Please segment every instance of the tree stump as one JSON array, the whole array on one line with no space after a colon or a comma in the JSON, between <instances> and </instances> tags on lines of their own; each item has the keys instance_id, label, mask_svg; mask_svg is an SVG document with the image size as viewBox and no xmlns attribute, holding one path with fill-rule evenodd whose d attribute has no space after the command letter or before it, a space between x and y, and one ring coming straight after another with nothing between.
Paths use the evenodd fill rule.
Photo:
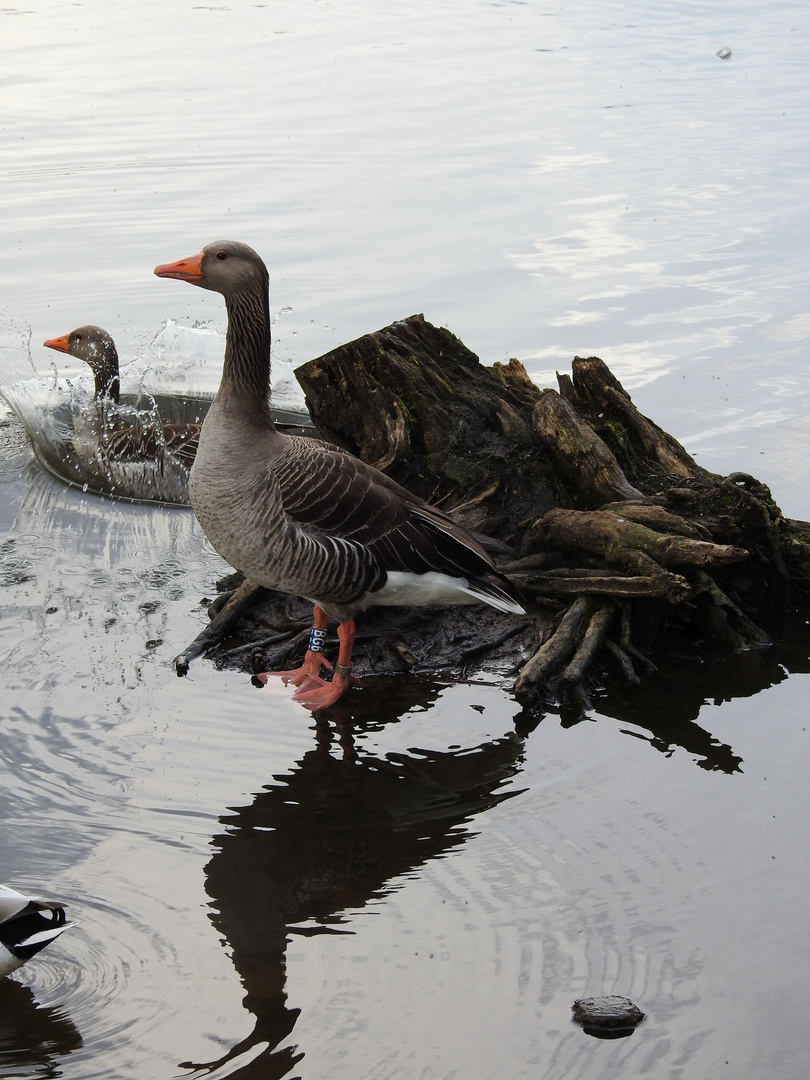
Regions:
<instances>
[{"instance_id":1,"label":"tree stump","mask_svg":"<svg viewBox=\"0 0 810 1080\"><path fill-rule=\"evenodd\" d=\"M765 485L745 473L717 476L700 467L675 439L639 413L628 394L600 358L574 358L571 375L558 375L559 391L536 388L517 359L487 367L453 335L415 315L327 353L296 370L315 427L322 436L377 466L472 530L496 538L514 552L497 563L525 596L527 616L506 616L489 608L375 609L361 616L352 664L357 675L425 670L487 670L515 680L515 694L526 707L541 707L549 701L574 700L587 709L589 685L608 664L632 684L652 666L656 640L672 627L729 650L768 647L768 616L807 605L810 582L810 525L785 518ZM312 609L305 602L245 585L177 661L180 674L193 656L204 653L220 664L258 671L294 665L306 649Z\"/></svg>"}]
</instances>

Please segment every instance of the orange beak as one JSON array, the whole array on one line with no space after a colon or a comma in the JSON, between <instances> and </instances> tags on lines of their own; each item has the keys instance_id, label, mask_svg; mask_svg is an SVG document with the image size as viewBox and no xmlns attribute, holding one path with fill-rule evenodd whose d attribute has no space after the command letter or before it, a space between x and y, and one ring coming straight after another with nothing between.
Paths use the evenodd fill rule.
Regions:
<instances>
[{"instance_id":1,"label":"orange beak","mask_svg":"<svg viewBox=\"0 0 810 1080\"><path fill-rule=\"evenodd\" d=\"M170 263L157 266L154 271L155 275L164 278L170 278L187 281L191 283L199 283L202 278L202 263L203 253L201 252L192 256Z\"/></svg>"},{"instance_id":2,"label":"orange beak","mask_svg":"<svg viewBox=\"0 0 810 1080\"><path fill-rule=\"evenodd\" d=\"M60 337L47 340L44 342L44 346L53 349L66 353L69 353L68 343L70 334L66 334Z\"/></svg>"}]
</instances>

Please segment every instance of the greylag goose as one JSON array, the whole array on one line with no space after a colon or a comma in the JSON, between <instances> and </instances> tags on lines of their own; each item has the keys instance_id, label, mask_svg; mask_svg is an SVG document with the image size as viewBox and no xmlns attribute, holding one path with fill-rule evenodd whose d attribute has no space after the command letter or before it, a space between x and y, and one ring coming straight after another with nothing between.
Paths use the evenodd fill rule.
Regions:
<instances>
[{"instance_id":1,"label":"greylag goose","mask_svg":"<svg viewBox=\"0 0 810 1080\"><path fill-rule=\"evenodd\" d=\"M34 955L53 941L71 924L67 922L63 904L21 894L8 886L0 885L0 978L20 967Z\"/></svg>"},{"instance_id":2,"label":"greylag goose","mask_svg":"<svg viewBox=\"0 0 810 1080\"><path fill-rule=\"evenodd\" d=\"M204 421L189 487L191 505L208 539L225 560L252 581L272 589L305 597L314 603L314 626L302 667L278 674L298 687L293 697L310 709L332 705L350 686L355 615L374 605L412 606L485 603L506 613L525 614L516 597L489 577L495 565L481 543L442 511L425 503L381 472L335 446L312 438L286 435L275 428L270 409L270 340L269 276L262 258L249 246L227 240L207 245L199 254L156 267L156 276L181 280L224 295L228 319L223 373L219 390ZM331 683L320 677L321 668L333 668L322 652L329 618L338 620L339 652Z\"/></svg>"},{"instance_id":3,"label":"greylag goose","mask_svg":"<svg viewBox=\"0 0 810 1080\"><path fill-rule=\"evenodd\" d=\"M115 417L107 416L100 438L105 452L112 458L123 461L153 460L163 453L169 453L189 469L193 463L200 431L200 424L169 424L149 423L136 426L115 423ZM110 334L100 327L86 324L58 338L49 339L44 342L45 347L66 353L86 363L92 370L95 382L94 397L97 402L110 402L114 406L118 406L120 393L119 361L116 346Z\"/></svg>"}]
</instances>

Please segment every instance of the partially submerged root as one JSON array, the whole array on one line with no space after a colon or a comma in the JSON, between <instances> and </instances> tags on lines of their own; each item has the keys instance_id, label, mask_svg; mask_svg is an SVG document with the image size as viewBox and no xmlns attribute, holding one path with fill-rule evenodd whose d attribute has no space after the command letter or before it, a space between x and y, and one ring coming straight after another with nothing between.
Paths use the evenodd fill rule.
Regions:
<instances>
[{"instance_id":1,"label":"partially submerged root","mask_svg":"<svg viewBox=\"0 0 810 1080\"><path fill-rule=\"evenodd\" d=\"M588 597L580 597L573 602L552 634L540 647L520 672L515 684L515 692L518 697L544 684L561 668L568 658L574 654L582 633L590 618L597 607L597 602Z\"/></svg>"},{"instance_id":2,"label":"partially submerged root","mask_svg":"<svg viewBox=\"0 0 810 1080\"><path fill-rule=\"evenodd\" d=\"M533 526L527 538L527 546L566 551L571 556L601 557L606 566L556 568L525 575L525 589L550 595L578 595L554 632L522 669L515 685L516 695L525 705L543 684L561 699L573 697L584 708L589 708L584 678L598 669L598 657L603 646L630 684L640 681L633 660L639 660L647 670L653 666L631 642L632 599L658 600L681 609L704 637L731 651L769 646L770 639L715 582L709 571L746 562L749 553L741 547L716 544L707 539L708 530L654 506L620 503L596 511L552 510ZM623 598L619 640L607 637L615 615L614 604L597 604L595 596ZM628 572L617 576L607 567L616 564Z\"/></svg>"},{"instance_id":3,"label":"partially submerged root","mask_svg":"<svg viewBox=\"0 0 810 1080\"><path fill-rule=\"evenodd\" d=\"M221 590L219 596L209 609L211 621L186 649L175 657L173 661L177 674L183 676L187 673L192 660L204 654L210 649L223 641L231 630L235 630L242 615L253 608L266 592L263 588L243 579L235 589L229 587L230 582L223 582L225 587ZM220 600L224 596L224 603Z\"/></svg>"},{"instance_id":4,"label":"partially submerged root","mask_svg":"<svg viewBox=\"0 0 810 1080\"><path fill-rule=\"evenodd\" d=\"M607 638L607 634L614 617L615 609L612 603L604 603L591 616L584 634L571 660L567 665L561 677L561 685L571 693L584 709L589 710L591 706L583 682L596 663L596 659Z\"/></svg>"}]
</instances>

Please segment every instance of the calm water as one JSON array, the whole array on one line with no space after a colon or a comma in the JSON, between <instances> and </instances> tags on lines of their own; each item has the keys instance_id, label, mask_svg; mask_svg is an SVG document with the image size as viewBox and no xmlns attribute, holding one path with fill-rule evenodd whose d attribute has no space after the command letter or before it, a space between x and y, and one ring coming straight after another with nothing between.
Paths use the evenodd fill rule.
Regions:
<instances>
[{"instance_id":1,"label":"calm water","mask_svg":"<svg viewBox=\"0 0 810 1080\"><path fill-rule=\"evenodd\" d=\"M810 634L794 625L771 653L711 666L674 657L638 692L609 687L586 723L552 715L527 734L503 686L369 678L346 707L353 728L317 726L280 685L261 690L202 661L178 681L169 660L205 623L204 599L224 569L187 510L123 505L69 489L39 470L18 421L0 412L0 879L68 900L75 928L0 989L0 1076L126 1079L206 1075L317 1080L670 1077L803 1078L810 1066L807 1014L806 704ZM81 389L87 380L39 343L90 321L116 337L127 377L154 385L178 370L193 388L215 384L224 313L220 297L154 278L152 268L221 237L245 240L263 252L271 271L277 369L288 394L290 366L417 310L456 333L487 362L517 355L544 385L576 355L601 354L647 412L714 470L749 469L771 485L786 514L809 519L810 389L806 179L810 108L808 3L664 4L408 3L59 4L36 2L0 10L0 251L0 385L38 378ZM573 998L603 992L633 996L649 1018L628 1040L595 1041L569 1022Z\"/></svg>"}]
</instances>

